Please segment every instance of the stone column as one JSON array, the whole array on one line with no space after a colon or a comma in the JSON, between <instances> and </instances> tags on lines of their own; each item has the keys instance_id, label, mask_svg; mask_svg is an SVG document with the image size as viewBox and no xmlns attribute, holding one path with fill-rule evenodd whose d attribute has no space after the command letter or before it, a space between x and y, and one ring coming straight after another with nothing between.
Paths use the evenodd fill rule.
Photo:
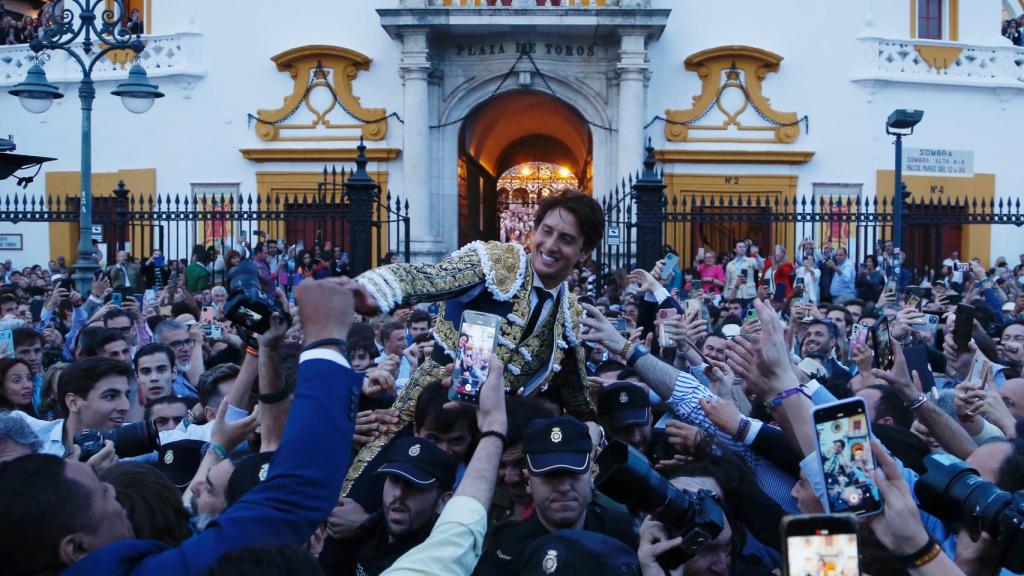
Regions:
<instances>
[{"instance_id":1,"label":"stone column","mask_svg":"<svg viewBox=\"0 0 1024 576\"><path fill-rule=\"evenodd\" d=\"M414 260L436 250L436 240L432 237L433 218L430 170L430 124L428 78L431 66L428 56L428 29L403 29L402 36L402 58L399 67L403 83L404 107L403 111L404 129L404 138L402 154L403 182L400 194L408 199L410 208L412 252Z\"/></svg>"},{"instance_id":2,"label":"stone column","mask_svg":"<svg viewBox=\"0 0 1024 576\"><path fill-rule=\"evenodd\" d=\"M641 169L644 158L643 130L645 106L645 82L649 67L646 56L646 34L644 30L630 29L620 29L620 50L617 68L619 76L617 140L617 159L618 173L613 176L613 181L618 181L630 174L635 174Z\"/></svg>"}]
</instances>

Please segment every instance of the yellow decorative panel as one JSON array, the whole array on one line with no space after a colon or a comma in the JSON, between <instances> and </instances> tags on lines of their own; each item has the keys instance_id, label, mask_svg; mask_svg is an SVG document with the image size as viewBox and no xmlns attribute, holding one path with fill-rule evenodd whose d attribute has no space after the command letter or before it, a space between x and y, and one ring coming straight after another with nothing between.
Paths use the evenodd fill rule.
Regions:
<instances>
[{"instance_id":1,"label":"yellow decorative panel","mask_svg":"<svg viewBox=\"0 0 1024 576\"><path fill-rule=\"evenodd\" d=\"M308 45L289 50L272 57L279 71L288 73L293 81L292 92L285 97L280 108L258 110L255 130L260 139L267 141L356 141L360 136L350 135L331 135L329 131L358 129L366 140L383 140L387 131L387 110L383 108L364 108L353 92L352 82L360 71L368 70L372 61L369 57L353 50L330 45ZM358 119L361 123L335 124L327 117L339 107L344 109L340 112ZM304 109L313 115L312 121L288 123L288 118L299 109ZM325 106L321 98L316 103L310 97L318 89L334 95ZM317 134L301 135L302 131L319 130Z\"/></svg>"},{"instance_id":2,"label":"yellow decorative panel","mask_svg":"<svg viewBox=\"0 0 1024 576\"><path fill-rule=\"evenodd\" d=\"M666 111L666 139L676 142L737 142L792 143L801 135L797 113L781 112L773 109L769 100L762 92L762 83L768 74L778 71L782 57L769 51L747 46L731 45L704 50L689 56L684 63L686 70L697 73L702 83L701 93L693 97L692 108ZM768 125L746 125L741 116L753 112ZM704 118L717 109L723 121L717 123ZM699 133L718 132L728 132L720 136L709 136Z\"/></svg>"}]
</instances>

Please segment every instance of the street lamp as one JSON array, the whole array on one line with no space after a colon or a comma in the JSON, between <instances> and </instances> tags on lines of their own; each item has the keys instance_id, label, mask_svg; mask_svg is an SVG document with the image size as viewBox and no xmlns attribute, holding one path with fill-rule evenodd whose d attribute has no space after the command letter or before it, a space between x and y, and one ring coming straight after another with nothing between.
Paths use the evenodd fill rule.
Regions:
<instances>
[{"instance_id":1,"label":"street lamp","mask_svg":"<svg viewBox=\"0 0 1024 576\"><path fill-rule=\"evenodd\" d=\"M924 111L916 110L897 109L889 116L886 122L886 134L896 137L895 144L895 161L894 190L892 206L893 214L893 230L892 237L894 253L902 248L902 214L905 200L909 195L902 181L902 137L912 135L915 126L922 120Z\"/></svg>"},{"instance_id":2,"label":"street lamp","mask_svg":"<svg viewBox=\"0 0 1024 576\"><path fill-rule=\"evenodd\" d=\"M37 56L24 81L14 86L8 93L17 97L27 111L38 114L47 111L55 100L64 96L56 86L48 82L40 62L44 61L42 52L48 50L63 50L81 67L82 79L78 89L82 113L81 138L81 193L80 200L78 260L74 266L76 273L73 277L79 292L84 296L90 293L94 272L99 266L93 259L91 240L92 217L91 152L91 112L96 93L92 73L95 67L110 51L131 49L137 57L127 79L111 93L121 97L125 108L134 113L144 113L152 107L153 100L165 96L147 78L146 72L138 63L138 56L146 49L139 36L133 37L127 29L119 26L125 15L123 0L114 0L117 13L109 8L98 12L99 4L105 4L107 0L72 0L77 7L77 24L72 10L63 10L60 14L51 6L52 25L42 30L40 35L29 44L30 48Z\"/></svg>"}]
</instances>

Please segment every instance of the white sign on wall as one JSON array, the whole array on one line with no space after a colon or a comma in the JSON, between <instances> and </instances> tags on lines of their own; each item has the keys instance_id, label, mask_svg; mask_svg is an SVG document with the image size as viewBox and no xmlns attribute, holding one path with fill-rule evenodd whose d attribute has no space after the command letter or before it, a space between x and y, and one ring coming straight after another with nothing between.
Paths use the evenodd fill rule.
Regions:
<instances>
[{"instance_id":1,"label":"white sign on wall","mask_svg":"<svg viewBox=\"0 0 1024 576\"><path fill-rule=\"evenodd\" d=\"M23 250L23 234L0 234L0 250Z\"/></svg>"},{"instance_id":2,"label":"white sign on wall","mask_svg":"<svg viewBox=\"0 0 1024 576\"><path fill-rule=\"evenodd\" d=\"M974 152L967 150L955 150L931 148L904 148L903 173L907 175L946 176L973 177L974 173Z\"/></svg>"}]
</instances>

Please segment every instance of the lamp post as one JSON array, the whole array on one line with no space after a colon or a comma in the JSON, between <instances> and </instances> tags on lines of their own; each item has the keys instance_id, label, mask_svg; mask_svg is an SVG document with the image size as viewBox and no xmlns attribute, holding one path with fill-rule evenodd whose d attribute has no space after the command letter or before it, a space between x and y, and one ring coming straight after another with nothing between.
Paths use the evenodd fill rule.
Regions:
<instances>
[{"instance_id":1,"label":"lamp post","mask_svg":"<svg viewBox=\"0 0 1024 576\"><path fill-rule=\"evenodd\" d=\"M42 52L49 50L63 50L80 66L82 77L78 90L82 114L81 137L81 192L80 199L78 260L74 266L76 273L73 277L79 292L85 297L90 292L94 273L99 266L93 259L91 237L93 200L91 179L92 155L91 112L96 93L92 75L94 68L110 51L130 49L136 54L136 61L131 68L127 79L116 87L111 93L121 97L123 105L131 112L140 114L150 110L154 100L164 96L155 86L149 82L145 71L138 62L138 56L146 49L138 34L133 38L129 30L118 26L126 14L122 0L113 0L117 10L104 9L100 13L97 8L107 0L72 0L77 8L77 23L72 10L64 10L58 15L51 4L52 24L30 43L30 48L37 56L24 81L14 86L8 93L18 97L26 111L37 114L47 111L55 100L64 97L57 87L49 82L40 63L44 61Z\"/></svg>"},{"instance_id":2,"label":"lamp post","mask_svg":"<svg viewBox=\"0 0 1024 576\"><path fill-rule=\"evenodd\" d=\"M895 253L901 250L903 234L902 225L902 214L905 200L909 195L902 181L902 137L913 134L914 127L922 120L924 111L914 110L898 109L889 116L886 122L886 135L895 136L895 161L894 190L892 206L893 214L893 225L892 240ZM899 258L895 264L899 265Z\"/></svg>"}]
</instances>

